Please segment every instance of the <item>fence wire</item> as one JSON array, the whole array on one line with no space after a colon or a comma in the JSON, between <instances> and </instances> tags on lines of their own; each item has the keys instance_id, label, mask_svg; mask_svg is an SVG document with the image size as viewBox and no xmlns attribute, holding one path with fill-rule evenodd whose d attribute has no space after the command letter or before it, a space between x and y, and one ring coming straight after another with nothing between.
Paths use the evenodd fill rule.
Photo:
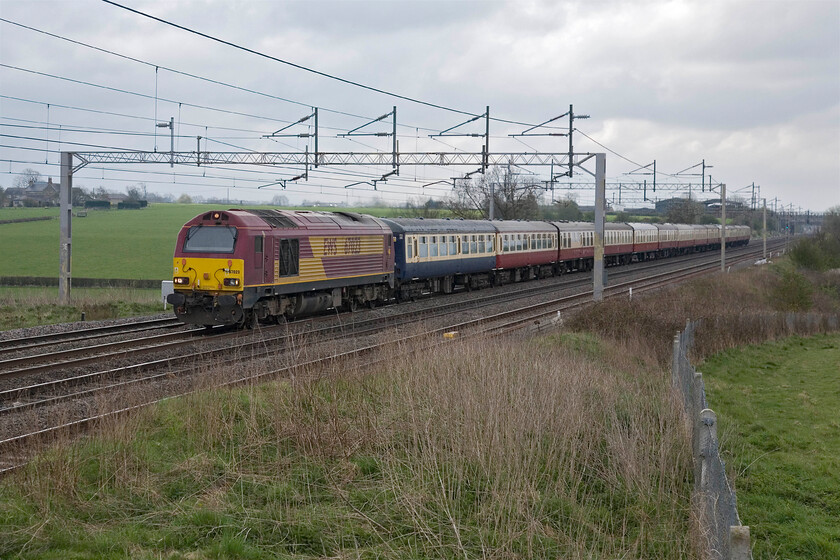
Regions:
<instances>
[{"instance_id":1,"label":"fence wire","mask_svg":"<svg viewBox=\"0 0 840 560\"><path fill-rule=\"evenodd\" d=\"M707 559L731 559L731 534L734 527L736 533L740 531L741 525L737 510L736 496L727 479L725 465L720 456L715 413L708 407L702 375L695 371L687 356L692 345L698 322L689 322L684 331L678 334L674 341L672 369L672 383L680 390L686 415L690 419L694 465L694 490L692 498Z\"/></svg>"}]
</instances>

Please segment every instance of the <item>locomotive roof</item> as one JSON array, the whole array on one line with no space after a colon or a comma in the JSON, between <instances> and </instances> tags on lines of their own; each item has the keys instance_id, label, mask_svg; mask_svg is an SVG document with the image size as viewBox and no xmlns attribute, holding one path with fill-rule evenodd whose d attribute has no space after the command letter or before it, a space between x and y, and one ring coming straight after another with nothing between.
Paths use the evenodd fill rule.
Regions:
<instances>
[{"instance_id":1,"label":"locomotive roof","mask_svg":"<svg viewBox=\"0 0 840 560\"><path fill-rule=\"evenodd\" d=\"M495 233L496 229L490 221L476 220L464 220L409 218L382 218L381 220L389 226L394 233L446 233L450 232L461 233Z\"/></svg>"},{"instance_id":2,"label":"locomotive roof","mask_svg":"<svg viewBox=\"0 0 840 560\"><path fill-rule=\"evenodd\" d=\"M379 219L368 215L349 212L299 211L294 211L274 209L250 209L240 211L258 217L273 228L287 229L292 228L305 228L309 229L321 227L332 228L355 228L366 226L382 229L383 225Z\"/></svg>"}]
</instances>

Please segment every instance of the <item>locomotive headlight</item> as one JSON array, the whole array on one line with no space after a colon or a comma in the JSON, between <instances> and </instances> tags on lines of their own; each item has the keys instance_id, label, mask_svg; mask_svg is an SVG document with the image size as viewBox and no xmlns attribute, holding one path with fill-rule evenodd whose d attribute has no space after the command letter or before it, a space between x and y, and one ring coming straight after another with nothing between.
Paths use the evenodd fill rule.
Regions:
<instances>
[{"instance_id":1,"label":"locomotive headlight","mask_svg":"<svg viewBox=\"0 0 840 560\"><path fill-rule=\"evenodd\" d=\"M174 277L172 282L176 285L189 285L189 278L187 277Z\"/></svg>"},{"instance_id":2,"label":"locomotive headlight","mask_svg":"<svg viewBox=\"0 0 840 560\"><path fill-rule=\"evenodd\" d=\"M225 278L223 282L225 286L238 286L240 282L238 278Z\"/></svg>"}]
</instances>

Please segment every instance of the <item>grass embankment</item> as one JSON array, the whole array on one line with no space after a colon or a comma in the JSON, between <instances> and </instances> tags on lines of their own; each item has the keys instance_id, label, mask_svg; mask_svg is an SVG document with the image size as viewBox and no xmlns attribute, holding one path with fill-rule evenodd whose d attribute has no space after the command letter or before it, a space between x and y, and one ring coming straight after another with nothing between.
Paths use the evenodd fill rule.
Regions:
<instances>
[{"instance_id":1,"label":"grass embankment","mask_svg":"<svg viewBox=\"0 0 840 560\"><path fill-rule=\"evenodd\" d=\"M621 351L606 348L589 336L569 335L451 347L390 361L384 369L361 377L342 370L318 381L267 384L258 388L207 393L159 406L80 445L51 453L23 473L0 483L1 556L126 558L423 558L692 557L689 535L687 443L662 375L651 376L644 361L626 365Z\"/></svg>"},{"instance_id":2,"label":"grass embankment","mask_svg":"<svg viewBox=\"0 0 840 560\"><path fill-rule=\"evenodd\" d=\"M69 305L58 305L58 288L34 287L0 287L0 331L27 327L80 321L83 312L87 321L157 314L164 312L160 290L101 288L74 288L71 293L71 301Z\"/></svg>"},{"instance_id":3,"label":"grass embankment","mask_svg":"<svg viewBox=\"0 0 840 560\"><path fill-rule=\"evenodd\" d=\"M779 271L765 267L627 301L613 300L583 312L568 321L572 334L451 344L434 351L416 350L407 357L392 357L371 371L335 369L312 381L304 378L234 391L213 391L166 403L103 429L76 445L59 447L22 472L0 482L0 555L27 558L317 558L698 558L689 510L691 486L690 444L669 385L670 341L687 317L723 317L712 335L697 334L698 357L755 339L787 335L785 324L762 319L782 304L772 295L786 283ZM840 292L828 277L815 277L817 284L797 303L835 312L840 309Z\"/></svg>"},{"instance_id":4,"label":"grass embankment","mask_svg":"<svg viewBox=\"0 0 840 560\"><path fill-rule=\"evenodd\" d=\"M646 340L662 361L669 359L671 336L685 326L682 318L703 319L692 354L696 364L708 358L697 370L704 371L710 405L718 414L724 457L738 496L738 510L743 523L750 526L756 559L790 558L819 560L840 557L840 490L840 426L836 415L840 407L840 335L817 335L808 339L798 338L785 319L785 312L798 311L840 314L840 276L798 271L785 261L759 270L699 280L656 298L646 298L621 306L605 305L580 315L571 326L613 338L632 336ZM819 333L802 324L802 334ZM732 348L765 343L740 350Z\"/></svg>"},{"instance_id":5,"label":"grass embankment","mask_svg":"<svg viewBox=\"0 0 840 560\"><path fill-rule=\"evenodd\" d=\"M721 438L728 467L734 476L741 520L750 525L756 560L778 558L826 559L840 557L840 421L840 334L803 338L795 337L778 342L725 351L708 359L702 366L710 401L719 418Z\"/></svg>"}]
</instances>

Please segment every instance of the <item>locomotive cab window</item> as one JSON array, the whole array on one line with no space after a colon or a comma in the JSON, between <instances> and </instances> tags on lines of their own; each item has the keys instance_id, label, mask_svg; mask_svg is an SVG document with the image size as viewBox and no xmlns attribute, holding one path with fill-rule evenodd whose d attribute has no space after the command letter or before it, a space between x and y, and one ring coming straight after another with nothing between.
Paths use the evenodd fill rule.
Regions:
<instances>
[{"instance_id":1,"label":"locomotive cab window","mask_svg":"<svg viewBox=\"0 0 840 560\"><path fill-rule=\"evenodd\" d=\"M263 252L263 248L264 238L261 236L259 236L254 238L254 252L257 253L261 253Z\"/></svg>"},{"instance_id":2,"label":"locomotive cab window","mask_svg":"<svg viewBox=\"0 0 840 560\"><path fill-rule=\"evenodd\" d=\"M191 226L184 241L183 252L209 253L233 253L237 237L237 232L236 228L228 226Z\"/></svg>"}]
</instances>

